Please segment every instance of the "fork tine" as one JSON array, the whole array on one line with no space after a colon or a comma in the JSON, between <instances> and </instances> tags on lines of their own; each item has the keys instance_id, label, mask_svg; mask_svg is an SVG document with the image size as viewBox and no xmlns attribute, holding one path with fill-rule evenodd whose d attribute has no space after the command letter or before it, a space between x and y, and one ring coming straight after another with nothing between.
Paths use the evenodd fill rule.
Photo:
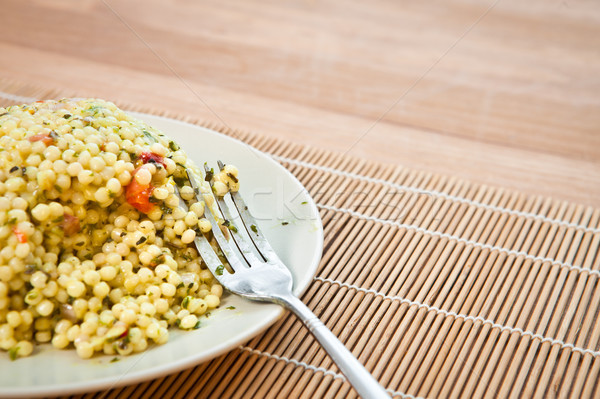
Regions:
<instances>
[{"instance_id":1,"label":"fork tine","mask_svg":"<svg viewBox=\"0 0 600 399\"><path fill-rule=\"evenodd\" d=\"M246 260L251 266L259 262L263 263L264 257L263 260L259 260L252 250L248 241L241 232L236 226L231 225L230 229L230 233L232 237L234 242ZM234 217L231 212L228 206L222 197L220 198L215 196L219 210L230 224Z\"/></svg>"},{"instance_id":2,"label":"fork tine","mask_svg":"<svg viewBox=\"0 0 600 399\"><path fill-rule=\"evenodd\" d=\"M236 208L242 220L242 224L246 230L253 244L264 259L269 263L281 263L277 255L259 228L257 222L250 212L248 207L239 192L231 192L229 193ZM222 170L224 165L219 159L218 163L219 169Z\"/></svg>"},{"instance_id":3,"label":"fork tine","mask_svg":"<svg viewBox=\"0 0 600 399\"><path fill-rule=\"evenodd\" d=\"M223 264L211 245L204 235L201 233L194 238L194 243L201 257L215 278L223 285L230 274L223 266ZM188 208L185 202L181 196L178 187L175 185L175 192L180 200L179 206L187 212Z\"/></svg>"},{"instance_id":4,"label":"fork tine","mask_svg":"<svg viewBox=\"0 0 600 399\"><path fill-rule=\"evenodd\" d=\"M221 230L218 223L208 206L205 207L204 215L209 221L213 227L212 230L214 236L220 248L231 267L235 271L248 266L243 264L231 246ZM199 187L191 175L190 171L186 169L187 176L195 195L198 200Z\"/></svg>"},{"instance_id":5,"label":"fork tine","mask_svg":"<svg viewBox=\"0 0 600 399\"><path fill-rule=\"evenodd\" d=\"M238 248L250 265L256 262L262 262L267 260L260 252L253 241L251 236L250 236L246 226L244 225L242 230L246 231L246 236L241 232L241 228L239 229L235 226L231 229L231 234ZM214 197L221 212L227 221L231 223L234 218L229 206L225 201L224 197L219 197L215 195ZM257 253L261 256L261 260L259 260L251 248L251 246L255 248ZM224 165L221 161L218 161L219 168L222 169ZM208 165L204 165L207 175L209 172ZM208 182L212 189L213 185L213 182L212 180ZM246 238L246 237L250 239L251 245Z\"/></svg>"},{"instance_id":6,"label":"fork tine","mask_svg":"<svg viewBox=\"0 0 600 399\"><path fill-rule=\"evenodd\" d=\"M213 275L222 285L226 285L226 281L228 277L232 274L224 267L222 262L204 235L201 234L195 238L194 242L199 252L202 259L205 263Z\"/></svg>"}]
</instances>

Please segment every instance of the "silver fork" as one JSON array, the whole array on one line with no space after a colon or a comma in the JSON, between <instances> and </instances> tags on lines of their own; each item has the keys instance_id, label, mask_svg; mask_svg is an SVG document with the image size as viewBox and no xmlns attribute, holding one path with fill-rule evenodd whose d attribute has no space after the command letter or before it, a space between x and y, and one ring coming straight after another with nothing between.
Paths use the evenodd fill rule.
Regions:
<instances>
[{"instance_id":1,"label":"silver fork","mask_svg":"<svg viewBox=\"0 0 600 399\"><path fill-rule=\"evenodd\" d=\"M234 226L229 230L240 257L221 230L211 211L205 206L205 216L213 227L213 234L233 273L226 269L208 241L202 234L198 234L194 242L202 258L214 276L226 290L252 300L275 303L292 311L304 324L320 343L362 398L390 398L385 390L377 381L337 338L312 312L306 305L292 293L293 278L289 270L278 257L258 227L255 219L250 213L246 204L238 192L228 193L242 221L240 228L245 230L245 235ZM225 199L215 196L219 208L226 221L234 220ZM185 169L197 199L199 200L199 188L190 171ZM187 208L181 196L180 206ZM218 165L221 170L225 166L219 160ZM250 242L244 236L250 237ZM256 255L252 248L256 250Z\"/></svg>"}]
</instances>

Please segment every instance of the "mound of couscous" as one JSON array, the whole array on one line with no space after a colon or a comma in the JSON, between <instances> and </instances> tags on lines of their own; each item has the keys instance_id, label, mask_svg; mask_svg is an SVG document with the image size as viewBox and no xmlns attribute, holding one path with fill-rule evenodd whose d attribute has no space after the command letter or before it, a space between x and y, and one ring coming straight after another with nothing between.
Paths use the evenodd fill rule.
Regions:
<instances>
[{"instance_id":1,"label":"mound of couscous","mask_svg":"<svg viewBox=\"0 0 600 399\"><path fill-rule=\"evenodd\" d=\"M49 343L59 349L74 347L81 358L90 358L95 352L124 355L145 350L150 343L166 343L171 325L186 329L198 328L200 316L219 305L223 290L206 268L192 243L197 234L210 234L211 224L203 217L205 206L212 206L210 187L203 183L204 201L191 203L187 212L180 208L175 184L186 201L195 198L186 178L185 167L197 170L176 143L160 132L125 113L109 102L90 99L40 102L0 109L0 346L12 359L32 354L37 343ZM237 188L237 170L231 165L219 179L220 194Z\"/></svg>"}]
</instances>

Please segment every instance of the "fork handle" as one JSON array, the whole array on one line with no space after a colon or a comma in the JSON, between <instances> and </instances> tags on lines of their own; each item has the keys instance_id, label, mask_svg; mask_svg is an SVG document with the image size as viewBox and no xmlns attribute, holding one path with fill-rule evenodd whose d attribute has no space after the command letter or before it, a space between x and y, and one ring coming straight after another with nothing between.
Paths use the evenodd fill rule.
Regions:
<instances>
[{"instance_id":1,"label":"fork handle","mask_svg":"<svg viewBox=\"0 0 600 399\"><path fill-rule=\"evenodd\" d=\"M317 317L302 301L293 295L280 297L278 303L286 307L294 313L304 324L327 352L361 397L366 399L375 398L389 398L390 396L378 382L365 368L357 359L321 321Z\"/></svg>"}]
</instances>

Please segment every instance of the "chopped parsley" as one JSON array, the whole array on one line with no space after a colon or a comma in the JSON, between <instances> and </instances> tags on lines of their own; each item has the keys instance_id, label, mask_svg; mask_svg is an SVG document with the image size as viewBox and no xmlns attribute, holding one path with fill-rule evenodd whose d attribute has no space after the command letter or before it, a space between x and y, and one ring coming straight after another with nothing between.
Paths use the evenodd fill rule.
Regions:
<instances>
[{"instance_id":1,"label":"chopped parsley","mask_svg":"<svg viewBox=\"0 0 600 399\"><path fill-rule=\"evenodd\" d=\"M281 224L284 226L289 224L289 222L285 221L284 220Z\"/></svg>"},{"instance_id":2,"label":"chopped parsley","mask_svg":"<svg viewBox=\"0 0 600 399\"><path fill-rule=\"evenodd\" d=\"M93 114L98 113L96 112L100 110L104 107L97 105L95 106L91 106L86 110L89 112ZM85 118L84 119L85 121Z\"/></svg>"},{"instance_id":3,"label":"chopped parsley","mask_svg":"<svg viewBox=\"0 0 600 399\"><path fill-rule=\"evenodd\" d=\"M206 162L204 165L204 166L206 174L205 177L205 181L209 182L210 181L213 179L214 175L214 168L212 168L208 169L208 166Z\"/></svg>"},{"instance_id":4,"label":"chopped parsley","mask_svg":"<svg viewBox=\"0 0 600 399\"><path fill-rule=\"evenodd\" d=\"M224 267L223 265L220 265L216 268L215 273L215 274L219 276L223 275Z\"/></svg>"},{"instance_id":5,"label":"chopped parsley","mask_svg":"<svg viewBox=\"0 0 600 399\"><path fill-rule=\"evenodd\" d=\"M8 353L11 361L12 361L16 360L18 352L18 346L16 346L8 350Z\"/></svg>"},{"instance_id":6,"label":"chopped parsley","mask_svg":"<svg viewBox=\"0 0 600 399\"><path fill-rule=\"evenodd\" d=\"M178 187L183 187L188 180L187 178L183 177L173 177L174 182L175 182Z\"/></svg>"},{"instance_id":7,"label":"chopped parsley","mask_svg":"<svg viewBox=\"0 0 600 399\"><path fill-rule=\"evenodd\" d=\"M252 224L250 227L251 229L254 233L258 233L258 230L256 225Z\"/></svg>"},{"instance_id":8,"label":"chopped parsley","mask_svg":"<svg viewBox=\"0 0 600 399\"><path fill-rule=\"evenodd\" d=\"M151 133L146 130L142 130L143 134L149 139L151 143L157 143L158 141Z\"/></svg>"},{"instance_id":9,"label":"chopped parsley","mask_svg":"<svg viewBox=\"0 0 600 399\"><path fill-rule=\"evenodd\" d=\"M201 325L201 323L199 319L195 325L194 325L193 329L199 329Z\"/></svg>"},{"instance_id":10,"label":"chopped parsley","mask_svg":"<svg viewBox=\"0 0 600 399\"><path fill-rule=\"evenodd\" d=\"M189 305L191 298L190 296L186 296L182 301L182 305L181 306L186 310Z\"/></svg>"},{"instance_id":11,"label":"chopped parsley","mask_svg":"<svg viewBox=\"0 0 600 399\"><path fill-rule=\"evenodd\" d=\"M172 151L176 151L180 149L180 148L175 142L171 140L168 145L170 150Z\"/></svg>"},{"instance_id":12,"label":"chopped parsley","mask_svg":"<svg viewBox=\"0 0 600 399\"><path fill-rule=\"evenodd\" d=\"M38 269L37 265L33 264L29 264L27 265L26 265L24 273L27 275L31 275L32 274L36 271L38 270Z\"/></svg>"},{"instance_id":13,"label":"chopped parsley","mask_svg":"<svg viewBox=\"0 0 600 399\"><path fill-rule=\"evenodd\" d=\"M227 175L234 183L238 183L239 181L233 174L229 173L227 173Z\"/></svg>"},{"instance_id":14,"label":"chopped parsley","mask_svg":"<svg viewBox=\"0 0 600 399\"><path fill-rule=\"evenodd\" d=\"M237 227L230 223L228 223L227 228L235 233L239 232L238 231Z\"/></svg>"},{"instance_id":15,"label":"chopped parsley","mask_svg":"<svg viewBox=\"0 0 600 399\"><path fill-rule=\"evenodd\" d=\"M29 302L33 301L38 297L38 293L35 291L30 291L26 294L25 298L25 302Z\"/></svg>"},{"instance_id":16,"label":"chopped parsley","mask_svg":"<svg viewBox=\"0 0 600 399\"><path fill-rule=\"evenodd\" d=\"M236 309L235 306L230 306L226 307L226 309L232 310Z\"/></svg>"}]
</instances>

